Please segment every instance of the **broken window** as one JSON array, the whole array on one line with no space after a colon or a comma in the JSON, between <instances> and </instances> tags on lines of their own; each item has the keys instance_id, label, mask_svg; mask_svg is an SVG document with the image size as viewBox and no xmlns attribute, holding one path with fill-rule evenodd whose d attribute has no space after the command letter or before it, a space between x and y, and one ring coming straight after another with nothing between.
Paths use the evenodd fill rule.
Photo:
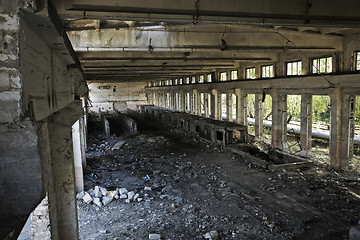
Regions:
<instances>
[{"instance_id":1,"label":"broken window","mask_svg":"<svg viewBox=\"0 0 360 240\"><path fill-rule=\"evenodd\" d=\"M190 84L190 78L188 77L186 77L185 82L185 84Z\"/></svg>"},{"instance_id":2,"label":"broken window","mask_svg":"<svg viewBox=\"0 0 360 240\"><path fill-rule=\"evenodd\" d=\"M228 116L227 111L227 94L221 94L221 119L227 119Z\"/></svg>"},{"instance_id":3,"label":"broken window","mask_svg":"<svg viewBox=\"0 0 360 240\"><path fill-rule=\"evenodd\" d=\"M182 85L183 83L183 79L181 77L179 80L179 85Z\"/></svg>"},{"instance_id":4,"label":"broken window","mask_svg":"<svg viewBox=\"0 0 360 240\"><path fill-rule=\"evenodd\" d=\"M288 62L287 65L287 72L286 74L290 76L291 75L301 75L302 71L302 61L296 61L292 62Z\"/></svg>"},{"instance_id":5,"label":"broken window","mask_svg":"<svg viewBox=\"0 0 360 240\"><path fill-rule=\"evenodd\" d=\"M197 77L193 76L192 76L191 80L192 78L191 83L196 83L196 78Z\"/></svg>"},{"instance_id":6,"label":"broken window","mask_svg":"<svg viewBox=\"0 0 360 240\"><path fill-rule=\"evenodd\" d=\"M262 66L261 72L262 74L262 78L273 78L274 76L274 74L273 65L265 65L267 66Z\"/></svg>"},{"instance_id":7,"label":"broken window","mask_svg":"<svg viewBox=\"0 0 360 240\"><path fill-rule=\"evenodd\" d=\"M252 68L246 68L246 79L255 79L255 67L250 67Z\"/></svg>"},{"instance_id":8,"label":"broken window","mask_svg":"<svg viewBox=\"0 0 360 240\"><path fill-rule=\"evenodd\" d=\"M331 73L332 71L332 57L324 57L322 58L317 58L312 60L312 73L314 74L327 73Z\"/></svg>"},{"instance_id":9,"label":"broken window","mask_svg":"<svg viewBox=\"0 0 360 240\"><path fill-rule=\"evenodd\" d=\"M236 70L232 70L231 73L231 80L237 80L238 78L238 71Z\"/></svg>"},{"instance_id":10,"label":"broken window","mask_svg":"<svg viewBox=\"0 0 360 240\"><path fill-rule=\"evenodd\" d=\"M200 109L201 107L200 111L201 115L205 115L205 97L204 93L201 93L200 96Z\"/></svg>"},{"instance_id":11,"label":"broken window","mask_svg":"<svg viewBox=\"0 0 360 240\"><path fill-rule=\"evenodd\" d=\"M199 83L204 83L204 75L200 75L199 79Z\"/></svg>"},{"instance_id":12,"label":"broken window","mask_svg":"<svg viewBox=\"0 0 360 240\"><path fill-rule=\"evenodd\" d=\"M226 81L227 80L227 76L226 72L222 72L221 74L220 72L220 81Z\"/></svg>"},{"instance_id":13,"label":"broken window","mask_svg":"<svg viewBox=\"0 0 360 240\"><path fill-rule=\"evenodd\" d=\"M174 79L174 85L178 85L178 79Z\"/></svg>"},{"instance_id":14,"label":"broken window","mask_svg":"<svg viewBox=\"0 0 360 240\"><path fill-rule=\"evenodd\" d=\"M211 115L211 94L208 94L208 99L207 97L208 102L207 100L208 106L208 114Z\"/></svg>"},{"instance_id":15,"label":"broken window","mask_svg":"<svg viewBox=\"0 0 360 240\"><path fill-rule=\"evenodd\" d=\"M360 70L360 51L357 52L356 51L354 55L355 59L354 58L355 62L354 60L355 63L355 68L353 69L358 70Z\"/></svg>"},{"instance_id":16,"label":"broken window","mask_svg":"<svg viewBox=\"0 0 360 240\"><path fill-rule=\"evenodd\" d=\"M173 85L173 80L171 78L169 81L169 85Z\"/></svg>"},{"instance_id":17,"label":"broken window","mask_svg":"<svg viewBox=\"0 0 360 240\"><path fill-rule=\"evenodd\" d=\"M186 101L185 105L186 107L186 111L189 112L190 112L191 108L190 94L188 91L186 94L185 102Z\"/></svg>"},{"instance_id":18,"label":"broken window","mask_svg":"<svg viewBox=\"0 0 360 240\"><path fill-rule=\"evenodd\" d=\"M208 74L207 77L207 82L212 82L212 74Z\"/></svg>"}]
</instances>

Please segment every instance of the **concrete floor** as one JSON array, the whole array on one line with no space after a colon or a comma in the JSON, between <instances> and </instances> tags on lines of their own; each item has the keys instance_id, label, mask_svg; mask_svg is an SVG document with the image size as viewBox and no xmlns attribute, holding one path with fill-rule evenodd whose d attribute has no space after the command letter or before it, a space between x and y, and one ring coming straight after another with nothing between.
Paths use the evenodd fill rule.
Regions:
<instances>
[{"instance_id":1,"label":"concrete floor","mask_svg":"<svg viewBox=\"0 0 360 240\"><path fill-rule=\"evenodd\" d=\"M98 207L93 204L86 205L82 200L78 201L80 233L81 239L148 239L149 233L160 233L163 239L204 239L205 234L211 231L217 231L220 239L347 239L350 227L357 225L360 213L360 199L356 197L360 192L360 186L357 173L351 172L337 173L328 169L325 165L317 164L312 168L304 171L286 172L288 171L273 172L254 166L245 159L225 151L220 147L206 142L200 139L176 133L153 131L143 131L140 135L126 138L126 144L119 150L108 150L112 145L122 138L118 136L105 140L103 135L97 133L90 138L89 146L93 148L88 153L88 167L85 172L85 190L98 185L111 189L125 187L140 194L142 201L128 204L123 200L115 200L106 206ZM152 187L151 193L142 190L147 186ZM151 178L148 182L142 179L147 175Z\"/></svg>"}]
</instances>

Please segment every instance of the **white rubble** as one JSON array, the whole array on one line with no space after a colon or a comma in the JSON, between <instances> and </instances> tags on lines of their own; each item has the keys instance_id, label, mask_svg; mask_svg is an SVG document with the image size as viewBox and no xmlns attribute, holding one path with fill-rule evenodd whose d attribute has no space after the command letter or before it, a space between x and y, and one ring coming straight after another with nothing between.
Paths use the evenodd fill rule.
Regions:
<instances>
[{"instance_id":1,"label":"white rubble","mask_svg":"<svg viewBox=\"0 0 360 240\"><path fill-rule=\"evenodd\" d=\"M149 234L149 240L160 240L161 239L161 235L159 234Z\"/></svg>"},{"instance_id":2,"label":"white rubble","mask_svg":"<svg viewBox=\"0 0 360 240\"><path fill-rule=\"evenodd\" d=\"M83 197L84 202L87 204L91 203L93 200L89 193L86 192L84 196Z\"/></svg>"}]
</instances>

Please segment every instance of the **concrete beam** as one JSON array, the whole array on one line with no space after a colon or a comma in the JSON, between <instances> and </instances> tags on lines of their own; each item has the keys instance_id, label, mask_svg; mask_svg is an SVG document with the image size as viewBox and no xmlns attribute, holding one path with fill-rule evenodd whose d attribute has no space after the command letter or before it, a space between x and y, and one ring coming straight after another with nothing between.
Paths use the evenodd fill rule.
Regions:
<instances>
[{"instance_id":1,"label":"concrete beam","mask_svg":"<svg viewBox=\"0 0 360 240\"><path fill-rule=\"evenodd\" d=\"M99 2L95 0L90 1L78 0L68 0L64 2L59 0L54 2L62 15L68 17L77 18L86 14L87 18L96 18L100 17L110 19L115 19L151 21L157 21L165 19L178 22L217 22L228 23L241 22L245 24L268 25L286 24L300 26L320 26L325 24L328 26L349 26L357 24L360 21L358 15L360 8L357 4L356 0L347 1L340 5L335 1L329 1L321 0L310 3L304 0L298 0L294 1L290 4L284 0L276 0L265 4L260 0L246 0L241 2L234 0L217 1L197 2L187 0L179 2L169 2L165 0L153 1L147 1L141 0L133 1L127 0L119 2L114 0L110 0ZM64 9L73 10L70 12Z\"/></svg>"}]
</instances>

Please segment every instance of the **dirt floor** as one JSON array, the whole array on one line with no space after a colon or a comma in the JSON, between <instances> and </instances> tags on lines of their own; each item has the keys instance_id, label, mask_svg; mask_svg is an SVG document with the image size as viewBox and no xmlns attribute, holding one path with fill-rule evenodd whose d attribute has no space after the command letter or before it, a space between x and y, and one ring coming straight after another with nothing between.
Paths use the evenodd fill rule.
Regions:
<instances>
[{"instance_id":1,"label":"dirt floor","mask_svg":"<svg viewBox=\"0 0 360 240\"><path fill-rule=\"evenodd\" d=\"M211 234L217 239L347 239L350 227L358 225L360 218L360 178L356 172L335 172L319 162L312 169L290 172L285 171L273 172L260 168L232 153L226 151L221 147L207 142L194 136L188 136L171 131L165 132L152 130L143 130L138 135L125 137L113 135L109 140L98 132L90 134L87 157L88 165L85 171L85 190L99 186L112 190L123 188L138 194L141 201L136 200L129 203L124 199L115 199L107 205L100 207L92 203L88 204L78 200L80 239L149 239L149 234L161 234L161 239L205 239ZM127 141L119 150L111 150L112 145L121 140ZM145 191L144 187L150 187L152 191Z\"/></svg>"}]
</instances>

